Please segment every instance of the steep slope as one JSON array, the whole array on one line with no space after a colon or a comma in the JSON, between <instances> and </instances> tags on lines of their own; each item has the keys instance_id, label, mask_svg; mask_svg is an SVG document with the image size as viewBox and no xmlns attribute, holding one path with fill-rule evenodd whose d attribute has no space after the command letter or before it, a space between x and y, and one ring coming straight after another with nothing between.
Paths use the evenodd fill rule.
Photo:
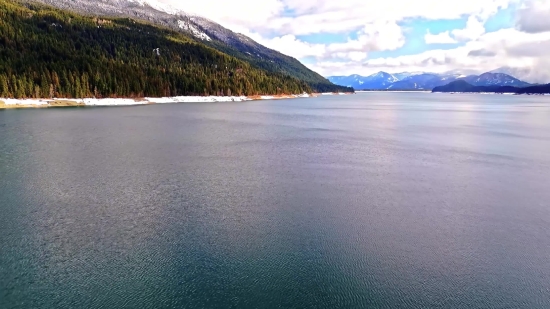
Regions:
<instances>
[{"instance_id":1,"label":"steep slope","mask_svg":"<svg viewBox=\"0 0 550 309\"><path fill-rule=\"evenodd\" d=\"M202 17L194 16L196 17L189 17L190 21L212 38L212 41L208 42L209 45L228 54L251 63L255 66L266 70L270 72L283 72L306 82L315 90L319 92L324 92L341 91L346 92L353 91L353 89L335 85L328 80L317 73L309 69L296 59L266 47L243 35L232 31L214 22Z\"/></svg>"},{"instance_id":2,"label":"steep slope","mask_svg":"<svg viewBox=\"0 0 550 309\"><path fill-rule=\"evenodd\" d=\"M170 28L176 31L188 33L198 41L229 55L249 63L254 67L265 70L271 73L282 73L307 82L314 91L324 92L335 91L353 91L353 89L335 85L320 75L307 68L296 59L265 47L249 38L225 28L218 24L203 17L192 15L165 5L157 1L151 0L25 0L31 2L41 2L61 8L68 9L85 14L92 14L96 16L128 17L145 21L158 25Z\"/></svg>"},{"instance_id":3,"label":"steep slope","mask_svg":"<svg viewBox=\"0 0 550 309\"><path fill-rule=\"evenodd\" d=\"M311 88L304 82L282 73L268 72L195 41L190 37L180 33L127 19L114 19L88 17L38 4L22 5L12 1L0 0L0 97L125 97L195 95L243 95L310 92Z\"/></svg>"}]
</instances>

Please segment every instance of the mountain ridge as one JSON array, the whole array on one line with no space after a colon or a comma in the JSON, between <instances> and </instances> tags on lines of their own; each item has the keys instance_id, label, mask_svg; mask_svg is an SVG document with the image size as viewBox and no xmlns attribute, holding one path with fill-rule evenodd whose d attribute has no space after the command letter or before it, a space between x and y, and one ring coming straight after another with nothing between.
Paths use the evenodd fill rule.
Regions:
<instances>
[{"instance_id":1,"label":"mountain ridge","mask_svg":"<svg viewBox=\"0 0 550 309\"><path fill-rule=\"evenodd\" d=\"M309 69L296 59L266 47L243 35L232 31L220 25L209 19L193 14L189 14L182 10L170 7L156 1L145 0L33 0L22 0L26 3L40 3L90 16L98 16L131 18L147 22L155 25L169 28L175 31L190 34L195 40L219 51L247 62L253 66L271 73L282 73L304 81L316 92L350 92L354 89L334 84L317 73Z\"/></svg>"}]
</instances>

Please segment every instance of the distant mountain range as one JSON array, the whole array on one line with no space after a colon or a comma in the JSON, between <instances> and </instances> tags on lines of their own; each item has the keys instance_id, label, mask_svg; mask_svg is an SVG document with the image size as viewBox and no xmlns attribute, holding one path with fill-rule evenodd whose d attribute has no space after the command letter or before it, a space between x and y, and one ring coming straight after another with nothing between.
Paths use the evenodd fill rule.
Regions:
<instances>
[{"instance_id":1,"label":"distant mountain range","mask_svg":"<svg viewBox=\"0 0 550 309\"><path fill-rule=\"evenodd\" d=\"M385 72L380 72L366 77L358 75L344 76L332 76L327 79L335 84L343 86L352 87L357 90L419 90L430 91L436 87L446 85L454 81L462 80L474 86L503 86L524 87L531 86L531 84L520 80L508 74L493 72L489 72L478 75L465 75L453 72L440 74L423 72L390 74Z\"/></svg>"},{"instance_id":2,"label":"distant mountain range","mask_svg":"<svg viewBox=\"0 0 550 309\"><path fill-rule=\"evenodd\" d=\"M526 94L541 94L550 93L550 84L542 85L538 85L526 87L504 86L497 86L493 85L487 86L479 86L473 85L464 80L457 80L443 86L435 87L432 92L451 93L503 93Z\"/></svg>"},{"instance_id":3,"label":"distant mountain range","mask_svg":"<svg viewBox=\"0 0 550 309\"><path fill-rule=\"evenodd\" d=\"M385 72L380 72L378 73L364 77L359 75L343 76L338 76L328 77L328 80L337 85L352 85L354 86L347 86L356 89L386 89L394 83L400 80L399 78L393 75L389 74Z\"/></svg>"}]
</instances>

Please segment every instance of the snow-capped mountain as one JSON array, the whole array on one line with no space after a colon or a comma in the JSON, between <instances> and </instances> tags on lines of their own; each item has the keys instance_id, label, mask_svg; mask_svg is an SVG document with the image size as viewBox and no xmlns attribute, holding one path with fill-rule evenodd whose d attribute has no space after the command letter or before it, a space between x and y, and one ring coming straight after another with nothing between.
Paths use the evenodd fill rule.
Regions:
<instances>
[{"instance_id":1,"label":"snow-capped mountain","mask_svg":"<svg viewBox=\"0 0 550 309\"><path fill-rule=\"evenodd\" d=\"M525 87L531 85L525 82L506 74L498 73L486 73L479 75L464 75L459 72L451 72L438 74L434 73L424 73L420 72L416 73L403 73L391 74L384 72L381 72L365 77L358 75L330 77L328 79L334 83L340 85L349 85L358 90L431 90L436 87L446 85L454 81L463 80L474 86L504 86Z\"/></svg>"},{"instance_id":2,"label":"snow-capped mountain","mask_svg":"<svg viewBox=\"0 0 550 309\"><path fill-rule=\"evenodd\" d=\"M281 56L289 57L281 54L264 46L241 34L232 31L206 18L192 14L189 14L184 11L165 4L157 0L25 0L29 2L40 2L60 8L72 10L81 13L103 16L126 17L142 20L170 28L177 31L185 32L200 40L215 43L224 43L246 54L268 61Z\"/></svg>"},{"instance_id":3,"label":"snow-capped mountain","mask_svg":"<svg viewBox=\"0 0 550 309\"><path fill-rule=\"evenodd\" d=\"M401 81L409 77L417 75L425 74L425 72L403 72L399 73L392 73L392 75L396 77L399 81Z\"/></svg>"},{"instance_id":4,"label":"snow-capped mountain","mask_svg":"<svg viewBox=\"0 0 550 309\"><path fill-rule=\"evenodd\" d=\"M161 2L154 0L33 0L57 7L71 10L86 14L93 12L94 15L105 16L129 17L143 20L174 29L179 31L186 32L195 37L201 40L211 40L210 36L205 32L209 29L203 29L204 25L212 23L204 18L190 14Z\"/></svg>"},{"instance_id":5,"label":"snow-capped mountain","mask_svg":"<svg viewBox=\"0 0 550 309\"><path fill-rule=\"evenodd\" d=\"M126 1L135 3L139 5L144 7L148 6L158 11L163 12L170 14L175 14L182 13L181 10L167 4L154 0L126 0ZM119 4L124 4L124 1L118 0L114 0ZM112 1L107 1L101 0L97 2L114 2Z\"/></svg>"},{"instance_id":6,"label":"snow-capped mountain","mask_svg":"<svg viewBox=\"0 0 550 309\"><path fill-rule=\"evenodd\" d=\"M372 75L364 77L359 75L343 76L336 76L328 77L329 81L330 81L338 85L345 85L349 87L353 87L355 89L385 89L395 82L399 81L399 79L391 74L384 72L379 72Z\"/></svg>"},{"instance_id":7,"label":"snow-capped mountain","mask_svg":"<svg viewBox=\"0 0 550 309\"><path fill-rule=\"evenodd\" d=\"M194 23L190 18L201 18L186 13L176 8L155 0L33 0L36 2L40 2L64 9L72 10L80 13L89 14L93 11L93 15L105 16L128 17L139 19L186 32L199 39L205 40L210 37L205 34L203 30Z\"/></svg>"},{"instance_id":8,"label":"snow-capped mountain","mask_svg":"<svg viewBox=\"0 0 550 309\"><path fill-rule=\"evenodd\" d=\"M438 86L442 83L444 83L447 78L435 74L427 73L422 74L409 76L389 86L387 89L394 90L430 90L434 87Z\"/></svg>"}]
</instances>

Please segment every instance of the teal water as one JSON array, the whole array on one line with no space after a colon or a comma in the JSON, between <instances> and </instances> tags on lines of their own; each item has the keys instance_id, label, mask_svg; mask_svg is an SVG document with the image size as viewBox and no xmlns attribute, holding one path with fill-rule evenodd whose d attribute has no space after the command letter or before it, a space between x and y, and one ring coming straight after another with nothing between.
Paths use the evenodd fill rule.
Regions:
<instances>
[{"instance_id":1,"label":"teal water","mask_svg":"<svg viewBox=\"0 0 550 309\"><path fill-rule=\"evenodd\" d=\"M113 108L73 108L0 111L0 308L550 308L550 97L471 95L370 93L353 95L277 101L159 105Z\"/></svg>"}]
</instances>

